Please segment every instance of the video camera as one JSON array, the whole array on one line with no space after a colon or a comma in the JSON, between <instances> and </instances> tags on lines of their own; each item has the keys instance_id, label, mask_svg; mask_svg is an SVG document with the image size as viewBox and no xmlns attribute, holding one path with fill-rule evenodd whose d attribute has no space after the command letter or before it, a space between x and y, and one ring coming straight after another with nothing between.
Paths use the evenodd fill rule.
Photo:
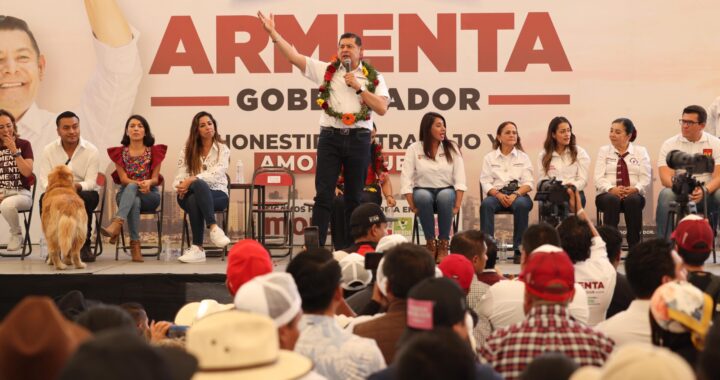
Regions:
<instances>
[{"instance_id":1,"label":"video camera","mask_svg":"<svg viewBox=\"0 0 720 380\"><path fill-rule=\"evenodd\" d=\"M567 217L568 213L570 197L566 189L571 188L575 190L574 185L563 185L561 180L553 178L542 180L539 184L534 200L540 202L539 212L540 220L548 223L554 226L558 225L561 221Z\"/></svg>"},{"instance_id":2,"label":"video camera","mask_svg":"<svg viewBox=\"0 0 720 380\"><path fill-rule=\"evenodd\" d=\"M512 180L505 186L499 190L499 192L506 195L510 195L517 191L519 187L519 181L517 180Z\"/></svg>"},{"instance_id":3,"label":"video camera","mask_svg":"<svg viewBox=\"0 0 720 380\"><path fill-rule=\"evenodd\" d=\"M711 156L707 156L702 154L690 154L677 150L673 150L666 155L666 162L671 169L682 171L675 174L672 179L672 190L678 197L678 203L688 202L688 197L696 187L702 186L704 183L699 181L692 176L696 174L708 173L713 171L715 165L714 160Z\"/></svg>"}]
</instances>

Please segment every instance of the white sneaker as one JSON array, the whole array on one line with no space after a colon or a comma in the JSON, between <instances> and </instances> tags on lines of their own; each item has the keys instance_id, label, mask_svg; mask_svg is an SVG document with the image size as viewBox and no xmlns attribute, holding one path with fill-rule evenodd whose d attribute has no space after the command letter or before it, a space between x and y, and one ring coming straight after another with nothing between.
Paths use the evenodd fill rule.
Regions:
<instances>
[{"instance_id":1,"label":"white sneaker","mask_svg":"<svg viewBox=\"0 0 720 380\"><path fill-rule=\"evenodd\" d=\"M230 243L230 239L226 236L224 232L221 228L216 226L215 228L210 231L210 240L216 247L223 248Z\"/></svg>"},{"instance_id":2,"label":"white sneaker","mask_svg":"<svg viewBox=\"0 0 720 380\"><path fill-rule=\"evenodd\" d=\"M20 249L22 245L23 236L21 232L20 234L11 234L7 246L7 251L16 251Z\"/></svg>"},{"instance_id":3,"label":"white sneaker","mask_svg":"<svg viewBox=\"0 0 720 380\"><path fill-rule=\"evenodd\" d=\"M183 255L178 258L179 261L185 263L198 263L206 261L205 252L199 247L195 245L191 245L191 247L186 249L183 254Z\"/></svg>"}]
</instances>

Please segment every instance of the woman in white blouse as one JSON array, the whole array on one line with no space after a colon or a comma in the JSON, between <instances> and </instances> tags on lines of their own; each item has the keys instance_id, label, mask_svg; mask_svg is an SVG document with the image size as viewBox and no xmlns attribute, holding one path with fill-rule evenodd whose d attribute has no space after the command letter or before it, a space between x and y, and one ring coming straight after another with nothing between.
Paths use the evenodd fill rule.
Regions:
<instances>
[{"instance_id":1,"label":"woman in white blouse","mask_svg":"<svg viewBox=\"0 0 720 380\"><path fill-rule=\"evenodd\" d=\"M436 112L428 112L423 117L420 124L419 139L407 149L401 175L401 193L405 195L410 208L419 218L427 243L427 247L438 262L448 254L450 230L453 216L459 212L462 202L463 195L467 188L463 158L459 148L455 143L447 139L445 118ZM434 210L438 215L438 241L435 234Z\"/></svg>"},{"instance_id":2,"label":"woman in white blouse","mask_svg":"<svg viewBox=\"0 0 720 380\"><path fill-rule=\"evenodd\" d=\"M205 111L201 111L193 117L189 136L183 149L180 154L177 175L173 183L176 190L178 203L188 214L192 231L192 244L178 260L188 263L205 261L205 253L202 246L205 225L210 229L210 238L214 245L223 247L230 243L229 239L217 224L215 218L215 210L225 210L229 202L227 178L226 174L229 164L229 149L224 143L216 129L217 124L213 116Z\"/></svg>"},{"instance_id":3,"label":"woman in white blouse","mask_svg":"<svg viewBox=\"0 0 720 380\"><path fill-rule=\"evenodd\" d=\"M540 176L539 181L547 180L553 178L560 180L567 189L569 198L570 211L576 211L574 190L579 192L583 208L586 202L583 190L587 184L589 174L590 158L584 149L576 145L576 137L572 131L572 126L567 118L559 116L553 118L549 124L543 150L539 154L539 170Z\"/></svg>"},{"instance_id":4,"label":"woman in white blouse","mask_svg":"<svg viewBox=\"0 0 720 380\"><path fill-rule=\"evenodd\" d=\"M594 175L594 179L597 193L596 204L598 210L603 212L603 223L617 228L620 211L624 212L627 229L627 241L630 248L639 242L642 224L642 213L645 203L644 195L647 187L650 183L651 169L649 156L646 148L631 143L637 138L637 131L632 121L626 118L619 118L612 122L609 137L611 144L603 146L599 149Z\"/></svg>"},{"instance_id":5,"label":"woman in white blouse","mask_svg":"<svg viewBox=\"0 0 720 380\"><path fill-rule=\"evenodd\" d=\"M481 190L485 196L480 208L481 220L481 229L494 237L494 215L497 211L506 210L512 211L514 216L513 239L513 248L515 252L515 261L519 261L520 255L519 248L522 234L528 227L529 213L533 206L533 202L527 194L533 189L533 181L532 164L528 156L523 150L515 122L505 121L497 129L496 136L493 146L494 150L487 154L484 158L480 179L481 185Z\"/></svg>"}]
</instances>

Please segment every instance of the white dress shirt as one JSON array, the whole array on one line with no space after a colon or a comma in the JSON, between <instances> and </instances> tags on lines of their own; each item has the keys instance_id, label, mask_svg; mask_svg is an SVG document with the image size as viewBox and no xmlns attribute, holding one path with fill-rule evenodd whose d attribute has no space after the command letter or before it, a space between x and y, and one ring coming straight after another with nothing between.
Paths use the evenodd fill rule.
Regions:
<instances>
[{"instance_id":1,"label":"white dress shirt","mask_svg":"<svg viewBox=\"0 0 720 380\"><path fill-rule=\"evenodd\" d=\"M595 329L607 335L615 341L615 348L619 347L625 344L635 342L651 344L651 327L649 318L650 300L645 300L635 299L630 305L627 310L621 312L595 326Z\"/></svg>"},{"instance_id":2,"label":"white dress shirt","mask_svg":"<svg viewBox=\"0 0 720 380\"><path fill-rule=\"evenodd\" d=\"M459 148L455 143L452 143L455 148L452 157L452 163L447 160L444 150L439 148L434 160L425 155L422 142L419 141L414 143L407 149L402 168L401 177L401 194L411 194L414 187L431 188L439 188L454 187L455 190L463 191L467 191L466 181L466 177L463 158Z\"/></svg>"},{"instance_id":3,"label":"white dress shirt","mask_svg":"<svg viewBox=\"0 0 720 380\"><path fill-rule=\"evenodd\" d=\"M93 38L97 62L95 70L87 82L78 106L69 108L79 116L81 133L84 139L91 142L104 152L108 147L115 146L123 135L126 119L131 113L142 76L142 71L137 44L139 32L131 27L133 38L126 46L112 47ZM58 138L55 119L58 114L40 108L34 102L21 118L17 121L18 131L21 137L29 141L36 147L44 147ZM99 159L109 163L109 158L103 154Z\"/></svg>"},{"instance_id":4,"label":"white dress shirt","mask_svg":"<svg viewBox=\"0 0 720 380\"><path fill-rule=\"evenodd\" d=\"M360 111L361 107L361 98L362 94L357 94L355 89L346 85L344 78L346 72L342 64L340 65L332 77L331 84L332 88L328 100L330 106L338 112L343 113L356 113ZM323 62L309 57L305 57L306 65L304 76L319 85L324 82L324 78L329 62ZM349 128L341 120L330 116L324 110L320 112L320 127ZM382 74L378 73L377 78L378 82L374 94L381 97L390 98L389 90ZM353 127L372 130L374 112L370 111L370 120L362 120L356 121ZM361 85L367 86L368 82L362 71L362 61L353 72L354 76Z\"/></svg>"},{"instance_id":5,"label":"white dress shirt","mask_svg":"<svg viewBox=\"0 0 720 380\"><path fill-rule=\"evenodd\" d=\"M720 165L720 139L704 131L701 137L697 142L691 142L682 136L682 134L678 134L667 140L662 144L658 158L658 167L667 166L666 157L669 152L673 150L679 150L689 154L704 154L712 156L715 161L715 166ZM694 174L693 177L707 184L712 179L712 172L708 173Z\"/></svg>"},{"instance_id":6,"label":"white dress shirt","mask_svg":"<svg viewBox=\"0 0 720 380\"><path fill-rule=\"evenodd\" d=\"M616 280L616 271L614 267L610 262L608 258L605 242L598 236L592 237L592 243L590 251L590 257L584 261L574 264L576 284L582 285L587 295L589 313L588 325L593 326L604 320L615 288Z\"/></svg>"},{"instance_id":7,"label":"white dress shirt","mask_svg":"<svg viewBox=\"0 0 720 380\"><path fill-rule=\"evenodd\" d=\"M93 191L97 190L97 179L99 168L99 157L97 148L89 142L81 138L72 156L69 158L62 145L61 141L58 137L56 141L52 142L44 147L38 168L37 176L42 188L46 190L48 183L48 175L56 166L66 164L73 171L74 182L79 183L83 191Z\"/></svg>"},{"instance_id":8,"label":"white dress shirt","mask_svg":"<svg viewBox=\"0 0 720 380\"><path fill-rule=\"evenodd\" d=\"M518 180L518 186L528 185L532 190L534 186L532 163L526 153L515 148L506 156L502 154L500 148L485 155L482 166L480 180L483 193L487 194L492 188L501 189L513 180Z\"/></svg>"},{"instance_id":9,"label":"white dress shirt","mask_svg":"<svg viewBox=\"0 0 720 380\"><path fill-rule=\"evenodd\" d=\"M538 159L538 168L540 176L537 182L554 177L558 180L562 181L563 185L573 184L578 191L583 190L587 184L589 175L590 157L583 148L576 146L577 152L577 156L575 161L572 160L570 150L566 148L561 156L555 151L552 152L552 157L550 162L548 171L546 173L542 163L545 155L545 150L540 151Z\"/></svg>"},{"instance_id":10,"label":"white dress shirt","mask_svg":"<svg viewBox=\"0 0 720 380\"><path fill-rule=\"evenodd\" d=\"M628 155L623 158L626 164L628 170L630 185L636 188L640 195L644 195L650 183L651 171L650 159L646 148L630 143L627 149ZM619 156L619 152L610 144L601 147L598 152L594 174L595 187L598 195L607 192L612 188L617 186L617 167Z\"/></svg>"},{"instance_id":11,"label":"white dress shirt","mask_svg":"<svg viewBox=\"0 0 720 380\"><path fill-rule=\"evenodd\" d=\"M719 131L718 130L718 122L720 119L720 97L717 97L709 107L707 110L707 122L704 131L712 135L717 136Z\"/></svg>"},{"instance_id":12,"label":"white dress shirt","mask_svg":"<svg viewBox=\"0 0 720 380\"><path fill-rule=\"evenodd\" d=\"M229 149L225 144L219 143L213 143L207 157L202 162L202 171L194 176L206 182L211 190L218 190L228 194L228 182L226 174L229 166L229 159L230 153ZM177 187L183 180L191 176L189 169L185 162L185 147L180 152L177 169L177 173L173 183L173 188Z\"/></svg>"},{"instance_id":13,"label":"white dress shirt","mask_svg":"<svg viewBox=\"0 0 720 380\"><path fill-rule=\"evenodd\" d=\"M525 315L523 307L524 302L525 284L521 281L516 279L508 281L500 281L491 286L481 300L476 311L479 316L486 317L490 321L493 331L525 320ZM588 300L585 290L580 285L576 283L574 297L568 308L571 315L580 322L587 323L589 317Z\"/></svg>"}]
</instances>

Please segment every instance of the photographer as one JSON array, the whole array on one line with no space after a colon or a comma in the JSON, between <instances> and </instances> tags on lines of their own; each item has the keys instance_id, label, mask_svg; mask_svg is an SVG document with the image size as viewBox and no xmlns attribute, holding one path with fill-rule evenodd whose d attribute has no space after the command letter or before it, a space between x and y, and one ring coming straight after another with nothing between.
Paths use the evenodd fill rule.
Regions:
<instances>
[{"instance_id":1,"label":"photographer","mask_svg":"<svg viewBox=\"0 0 720 380\"><path fill-rule=\"evenodd\" d=\"M499 125L493 145L494 150L487 154L484 158L480 179L482 190L487 196L482 202L480 209L481 219L481 229L494 237L494 214L501 210L509 210L513 212L513 248L515 255L514 260L519 264L520 256L519 247L523 231L527 229L528 225L529 213L533 206L533 202L527 194L532 190L533 182L532 164L528 156L523 150L516 124L507 120Z\"/></svg>"},{"instance_id":2,"label":"photographer","mask_svg":"<svg viewBox=\"0 0 720 380\"><path fill-rule=\"evenodd\" d=\"M627 229L627 241L630 248L634 247L640 240L642 224L642 213L645 203L644 193L650 183L651 169L649 156L646 148L632 143L637 138L637 131L632 121L626 118L618 118L612 122L609 135L611 144L603 146L599 149L595 167L594 178L597 193L596 200L596 206L603 214L603 225L611 226L617 229L619 221L620 211L624 212Z\"/></svg>"},{"instance_id":3,"label":"photographer","mask_svg":"<svg viewBox=\"0 0 720 380\"><path fill-rule=\"evenodd\" d=\"M667 238L667 230L668 214L671 202L676 200L677 194L672 191L673 179L677 171L671 168L672 163L667 162L666 158L669 152L676 150L692 155L698 154L712 157L716 164L711 172L692 172L692 179L705 185L699 186L695 186L689 194L689 200L696 204L699 212L705 211L706 217L717 211L720 200L720 194L716 191L720 186L720 168L716 165L720 164L720 140L704 131L707 114L702 106L692 105L685 108L679 121L681 133L672 137L664 142L660 150L658 161L658 170L661 182L665 188L659 193L656 212L656 219L658 236ZM703 193L702 186L706 189L708 210L704 210ZM716 225L711 219L711 225Z\"/></svg>"}]
</instances>

